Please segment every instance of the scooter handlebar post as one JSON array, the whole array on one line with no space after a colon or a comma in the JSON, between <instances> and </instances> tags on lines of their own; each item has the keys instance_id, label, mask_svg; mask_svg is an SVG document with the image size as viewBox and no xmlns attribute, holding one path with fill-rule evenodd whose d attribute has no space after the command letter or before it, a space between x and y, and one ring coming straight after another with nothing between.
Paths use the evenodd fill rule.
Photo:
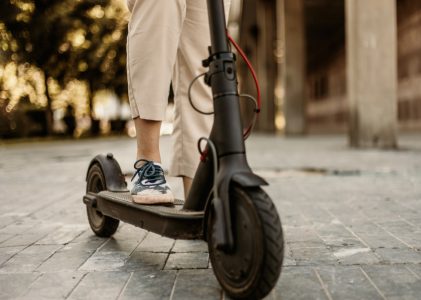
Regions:
<instances>
[{"instance_id":1,"label":"scooter handlebar post","mask_svg":"<svg viewBox=\"0 0 421 300\"><path fill-rule=\"evenodd\" d=\"M211 49L213 54L215 53L228 52L229 50L228 43L226 35L226 22L225 15L224 0L207 0L208 13L209 17L210 24L211 44Z\"/></svg>"}]
</instances>

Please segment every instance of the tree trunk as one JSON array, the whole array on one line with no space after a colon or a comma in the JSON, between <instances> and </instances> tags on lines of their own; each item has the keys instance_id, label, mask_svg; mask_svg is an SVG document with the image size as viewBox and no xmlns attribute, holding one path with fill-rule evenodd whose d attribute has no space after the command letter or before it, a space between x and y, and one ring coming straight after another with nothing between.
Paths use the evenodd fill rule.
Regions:
<instances>
[{"instance_id":1,"label":"tree trunk","mask_svg":"<svg viewBox=\"0 0 421 300\"><path fill-rule=\"evenodd\" d=\"M51 136L53 133L53 115L52 104L52 100L49 89L48 83L48 79L49 77L47 73L44 73L45 97L46 95L47 100L46 115L46 128L47 134Z\"/></svg>"},{"instance_id":2,"label":"tree trunk","mask_svg":"<svg viewBox=\"0 0 421 300\"><path fill-rule=\"evenodd\" d=\"M87 85L88 91L88 95L89 113L91 121L95 120L94 119L94 105L93 100L94 94L92 86L92 85L88 80Z\"/></svg>"},{"instance_id":3,"label":"tree trunk","mask_svg":"<svg viewBox=\"0 0 421 300\"><path fill-rule=\"evenodd\" d=\"M89 114L91 122L90 134L93 136L97 136L100 135L100 121L94 118L94 105L93 101L94 95L94 91L92 85L92 83L88 81L87 84L88 94Z\"/></svg>"}]
</instances>

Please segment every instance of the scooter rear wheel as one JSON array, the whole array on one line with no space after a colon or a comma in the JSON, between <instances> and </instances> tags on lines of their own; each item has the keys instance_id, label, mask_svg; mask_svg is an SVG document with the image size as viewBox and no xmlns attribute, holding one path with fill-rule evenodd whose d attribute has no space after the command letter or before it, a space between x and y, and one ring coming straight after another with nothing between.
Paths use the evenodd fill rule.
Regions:
<instances>
[{"instance_id":1,"label":"scooter rear wheel","mask_svg":"<svg viewBox=\"0 0 421 300\"><path fill-rule=\"evenodd\" d=\"M242 188L235 185L230 194L232 224L235 246L231 253L216 249L212 236L213 228L215 220L213 211L211 210L208 218L207 237L210 258L214 272L219 282L227 294L234 299L260 299L264 297L270 292L277 282L281 269L283 258L283 234L279 216L273 203L266 193L259 188Z\"/></svg>"},{"instance_id":2,"label":"scooter rear wheel","mask_svg":"<svg viewBox=\"0 0 421 300\"><path fill-rule=\"evenodd\" d=\"M90 226L92 230L97 236L104 237L109 237L113 235L116 231L119 225L119 220L103 215L100 211L95 208L88 205L87 208L87 214ZM87 193L98 193L106 189L105 177L102 170L98 164L93 164L90 168L88 172L87 179Z\"/></svg>"}]
</instances>

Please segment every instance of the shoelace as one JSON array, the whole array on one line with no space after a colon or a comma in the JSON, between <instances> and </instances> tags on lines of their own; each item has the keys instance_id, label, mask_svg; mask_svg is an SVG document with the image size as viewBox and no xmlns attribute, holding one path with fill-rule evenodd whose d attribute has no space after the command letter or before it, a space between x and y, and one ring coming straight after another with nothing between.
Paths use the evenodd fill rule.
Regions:
<instances>
[{"instance_id":1,"label":"shoelace","mask_svg":"<svg viewBox=\"0 0 421 300\"><path fill-rule=\"evenodd\" d=\"M140 183L143 179L152 180L162 179L161 180L160 182L155 184L161 184L166 183L165 177L161 175L163 175L163 169L159 166L154 164L154 163L155 162L144 159L140 159L135 162L134 167L136 171L131 179L131 182L138 174L139 178L138 180ZM138 168L137 166L139 162L145 162L142 166Z\"/></svg>"}]
</instances>

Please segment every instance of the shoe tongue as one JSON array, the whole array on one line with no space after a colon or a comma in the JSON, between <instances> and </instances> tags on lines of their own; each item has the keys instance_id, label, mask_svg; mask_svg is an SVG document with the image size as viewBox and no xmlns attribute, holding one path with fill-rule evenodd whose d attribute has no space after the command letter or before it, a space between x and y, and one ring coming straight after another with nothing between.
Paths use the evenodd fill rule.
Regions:
<instances>
[{"instance_id":1,"label":"shoe tongue","mask_svg":"<svg viewBox=\"0 0 421 300\"><path fill-rule=\"evenodd\" d=\"M148 161L138 161L137 163L136 161L135 168L139 168L143 167L147 162L148 164ZM153 163L153 165L158 166L162 168L162 164L157 162L152 161ZM149 162L151 162L150 160Z\"/></svg>"}]
</instances>

